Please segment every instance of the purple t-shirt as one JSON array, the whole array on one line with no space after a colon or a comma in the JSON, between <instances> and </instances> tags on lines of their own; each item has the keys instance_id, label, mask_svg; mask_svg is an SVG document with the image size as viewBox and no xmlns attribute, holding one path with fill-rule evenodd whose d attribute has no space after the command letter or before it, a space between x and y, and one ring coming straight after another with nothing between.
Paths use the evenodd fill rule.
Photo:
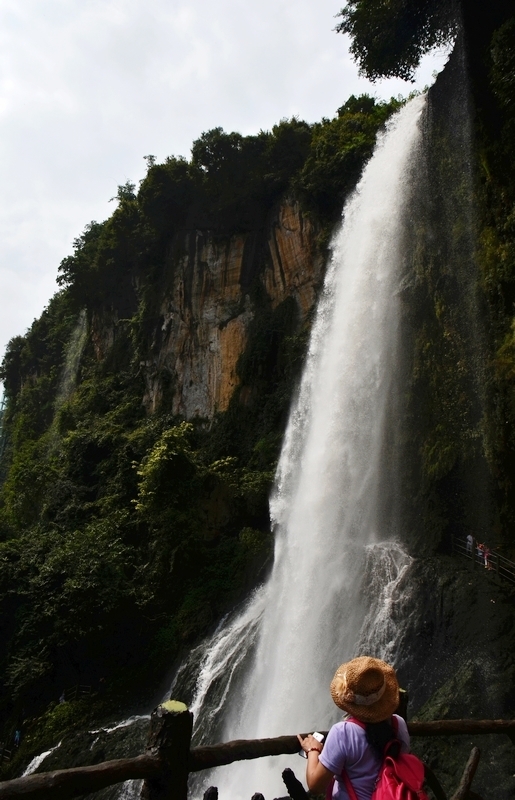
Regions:
<instances>
[{"instance_id":1,"label":"purple t-shirt","mask_svg":"<svg viewBox=\"0 0 515 800\"><path fill-rule=\"evenodd\" d=\"M382 760L367 743L365 729L347 719L332 726L328 734L321 754L319 758L320 763L334 774L333 800L349 800L349 796L341 779L341 773L344 768L351 782L359 800L370 800ZM394 715L397 721L397 737L402 743L402 752L408 752L410 741L406 723L400 716Z\"/></svg>"}]
</instances>

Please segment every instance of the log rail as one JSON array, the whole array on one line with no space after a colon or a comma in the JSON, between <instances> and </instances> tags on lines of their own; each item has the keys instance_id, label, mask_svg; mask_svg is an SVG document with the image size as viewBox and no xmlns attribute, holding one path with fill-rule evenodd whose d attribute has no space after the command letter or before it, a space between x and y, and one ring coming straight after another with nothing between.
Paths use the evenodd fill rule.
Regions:
<instances>
[{"instance_id":1,"label":"log rail","mask_svg":"<svg viewBox=\"0 0 515 800\"><path fill-rule=\"evenodd\" d=\"M250 740L237 740L222 744L193 748L190 752L189 771L194 772L215 767L226 765L234 761L286 754L295 754L299 749L298 739L296 735L266 739ZM515 720L470 720L439 720L427 722L411 722L407 723L410 736L427 737L458 735L505 734L515 736ZM321 731L325 736L328 731ZM307 735L302 732L301 736Z\"/></svg>"},{"instance_id":2,"label":"log rail","mask_svg":"<svg viewBox=\"0 0 515 800\"><path fill-rule=\"evenodd\" d=\"M141 795L148 800L184 800L187 796L187 778L189 773L224 765L240 760L297 753L299 747L296 735L254 740L238 740L226 743L189 749L192 720L192 715L183 704L172 702L160 705L152 714L149 741L146 753L134 758L118 759L91 766L42 773L0 782L0 800L14 800L18 798L30 798L34 800L64 800L101 789L111 785L133 779L145 779ZM467 720L439 720L428 722L408 722L410 736L430 736L506 734L515 740L515 720Z\"/></svg>"}]
</instances>

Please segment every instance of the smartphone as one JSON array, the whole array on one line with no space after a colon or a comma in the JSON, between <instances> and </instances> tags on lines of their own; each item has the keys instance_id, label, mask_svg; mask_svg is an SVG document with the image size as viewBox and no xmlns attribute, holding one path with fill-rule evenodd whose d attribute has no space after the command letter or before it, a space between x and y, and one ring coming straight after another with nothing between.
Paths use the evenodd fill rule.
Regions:
<instances>
[{"instance_id":1,"label":"smartphone","mask_svg":"<svg viewBox=\"0 0 515 800\"><path fill-rule=\"evenodd\" d=\"M325 739L324 735L316 731L311 735L318 741L323 743L324 737ZM307 753L302 749L301 749L298 754L299 755L307 759Z\"/></svg>"}]
</instances>

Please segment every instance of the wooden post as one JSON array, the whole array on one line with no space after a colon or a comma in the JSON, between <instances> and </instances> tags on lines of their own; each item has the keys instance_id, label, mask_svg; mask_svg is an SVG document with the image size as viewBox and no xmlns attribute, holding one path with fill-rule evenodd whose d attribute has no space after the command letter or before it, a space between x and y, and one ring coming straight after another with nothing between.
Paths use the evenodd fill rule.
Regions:
<instances>
[{"instance_id":1,"label":"wooden post","mask_svg":"<svg viewBox=\"0 0 515 800\"><path fill-rule=\"evenodd\" d=\"M285 768L282 773L282 778L288 792L288 795L291 800L308 800L309 796L302 784L296 777L294 773L290 768Z\"/></svg>"},{"instance_id":2,"label":"wooden post","mask_svg":"<svg viewBox=\"0 0 515 800\"><path fill-rule=\"evenodd\" d=\"M399 690L399 704L397 708L395 713L403 718L407 722L409 695L407 691L401 688Z\"/></svg>"},{"instance_id":3,"label":"wooden post","mask_svg":"<svg viewBox=\"0 0 515 800\"><path fill-rule=\"evenodd\" d=\"M471 751L469 758L464 771L459 785L451 800L465 800L468 795L472 781L478 765L480 757L480 749L474 746Z\"/></svg>"},{"instance_id":4,"label":"wooden post","mask_svg":"<svg viewBox=\"0 0 515 800\"><path fill-rule=\"evenodd\" d=\"M141 792L141 800L187 800L187 787L189 771L189 757L193 720L193 716L185 704L177 701L169 701L160 705L152 713L146 753L158 759L162 764L163 771L159 777L145 780Z\"/></svg>"}]
</instances>

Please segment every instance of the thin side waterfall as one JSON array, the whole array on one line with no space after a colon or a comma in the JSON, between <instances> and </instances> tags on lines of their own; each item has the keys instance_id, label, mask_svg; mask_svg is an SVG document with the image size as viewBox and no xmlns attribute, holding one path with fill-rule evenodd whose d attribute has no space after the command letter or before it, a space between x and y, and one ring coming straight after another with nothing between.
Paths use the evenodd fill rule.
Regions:
<instances>
[{"instance_id":1,"label":"thin side waterfall","mask_svg":"<svg viewBox=\"0 0 515 800\"><path fill-rule=\"evenodd\" d=\"M57 446L59 440L58 425L58 413L64 404L69 400L76 388L79 369L82 356L87 341L88 331L87 309L82 309L78 316L77 322L72 332L66 348L64 364L62 370L54 404L54 416L50 431L49 445L51 450Z\"/></svg>"},{"instance_id":2,"label":"thin side waterfall","mask_svg":"<svg viewBox=\"0 0 515 800\"><path fill-rule=\"evenodd\" d=\"M2 458L5 446L5 435L3 422L5 411L6 403L5 396L2 394L0 398L0 461Z\"/></svg>"},{"instance_id":3,"label":"thin side waterfall","mask_svg":"<svg viewBox=\"0 0 515 800\"><path fill-rule=\"evenodd\" d=\"M69 399L76 386L77 378L81 357L87 340L88 326L86 309L82 309L79 314L78 319L67 346L65 359L55 403L55 410L58 411L65 401Z\"/></svg>"},{"instance_id":4,"label":"thin side waterfall","mask_svg":"<svg viewBox=\"0 0 515 800\"><path fill-rule=\"evenodd\" d=\"M277 736L329 725L339 716L327 689L337 665L354 654L360 641L370 655L394 657L396 632L388 612L399 600L399 585L410 560L395 540L397 516L395 469L400 313L399 291L403 272L404 220L410 198L411 174L421 136L419 121L425 105L425 97L414 98L389 121L355 191L345 206L342 225L335 238L299 392L290 416L271 501L271 513L275 535L275 557L271 576L239 615L226 621L204 647L194 652L184 672L198 674L192 705L197 723L196 742ZM242 762L216 770L194 786L194 796L200 796L206 785L218 785L221 800L250 797L259 790L268 799L282 795L281 770L292 758ZM181 683L179 674L171 694Z\"/></svg>"}]
</instances>

